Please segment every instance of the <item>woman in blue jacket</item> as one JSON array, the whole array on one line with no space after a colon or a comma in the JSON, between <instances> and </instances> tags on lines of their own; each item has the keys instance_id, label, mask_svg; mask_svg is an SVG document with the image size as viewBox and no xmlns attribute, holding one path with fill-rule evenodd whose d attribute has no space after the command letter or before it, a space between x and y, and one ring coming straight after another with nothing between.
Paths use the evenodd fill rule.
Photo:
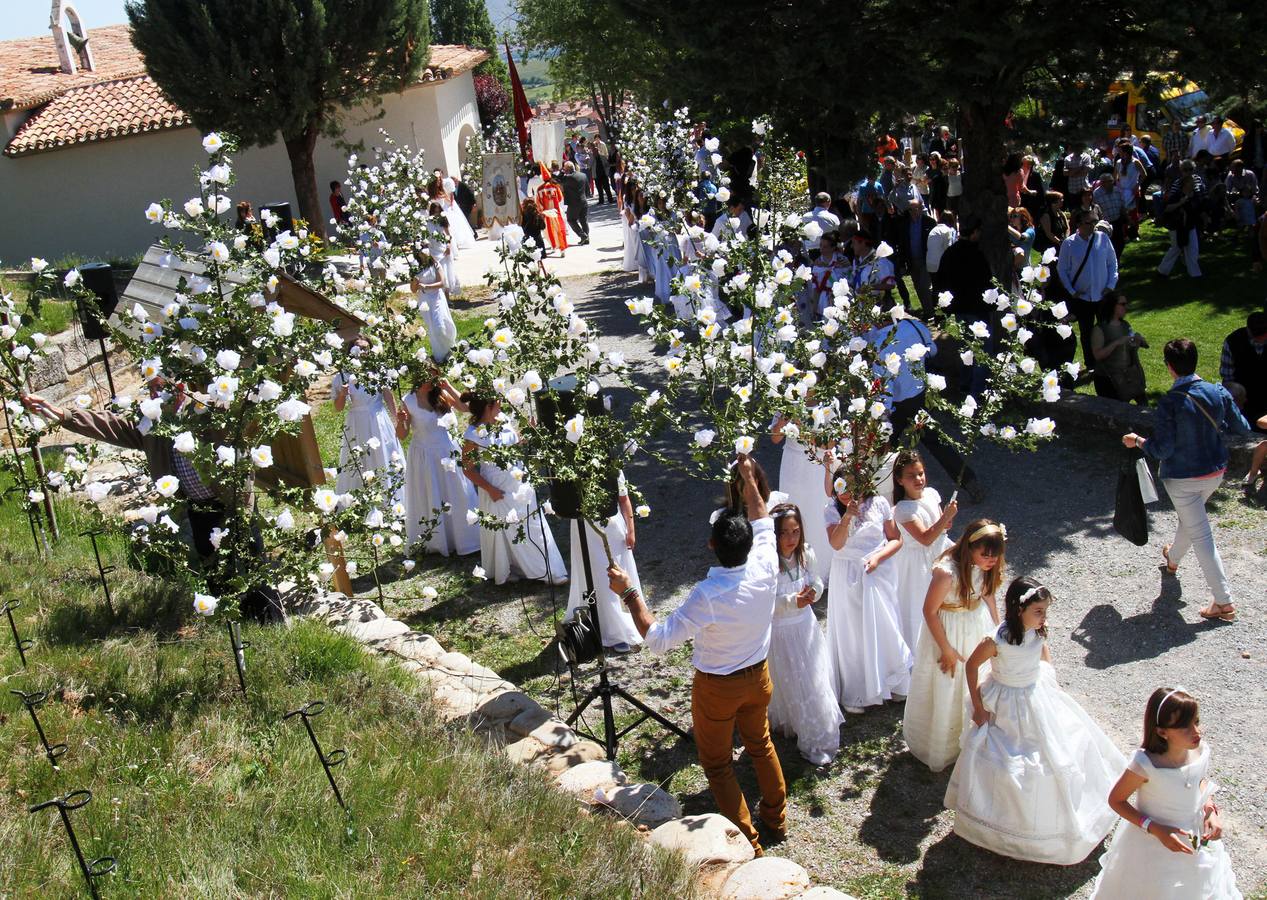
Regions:
<instances>
[{"instance_id":1,"label":"woman in blue jacket","mask_svg":"<svg viewBox=\"0 0 1267 900\"><path fill-rule=\"evenodd\" d=\"M1198 354L1196 345L1189 339L1181 338L1170 341L1164 348L1164 359L1175 382L1157 404L1154 434L1149 440L1131 432L1123 437L1123 444L1129 448L1138 446L1148 456L1159 461L1162 482L1180 520L1173 542L1162 549L1166 571L1173 576L1189 547L1194 548L1204 576L1214 598L1199 614L1204 618L1234 622L1236 614L1224 568L1215 543L1205 504L1223 480L1229 457L1221 433L1249 434L1250 426L1223 385L1208 383L1195 374Z\"/></svg>"}]
</instances>

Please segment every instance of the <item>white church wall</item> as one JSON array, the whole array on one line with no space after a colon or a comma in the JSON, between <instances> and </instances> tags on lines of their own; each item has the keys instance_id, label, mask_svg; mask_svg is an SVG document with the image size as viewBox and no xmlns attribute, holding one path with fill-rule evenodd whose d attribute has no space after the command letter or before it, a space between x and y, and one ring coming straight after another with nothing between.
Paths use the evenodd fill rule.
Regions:
<instances>
[{"instance_id":1,"label":"white church wall","mask_svg":"<svg viewBox=\"0 0 1267 900\"><path fill-rule=\"evenodd\" d=\"M206 161L197 130L186 127L14 158L0 155L0 194L7 211L0 225L0 266L15 266L36 255L51 259L70 253L97 258L142 252L163 230L144 219L143 210L153 200L169 198L178 204L197 194L195 169ZM371 148L382 143L378 129L385 128L396 141L423 148L429 166L457 172L459 137L464 127L479 127L471 72L443 82L424 84L382 98L381 118L371 110L353 111L346 116L344 140ZM279 142L265 148L255 148L239 153L235 165L238 182L230 193L232 201L249 200L255 207L272 202L290 202L297 216L298 206L284 146ZM323 220L329 220L328 182L346 177L346 151L324 138L316 148L315 167ZM18 115L4 115L4 131L10 138L20 123Z\"/></svg>"}]
</instances>

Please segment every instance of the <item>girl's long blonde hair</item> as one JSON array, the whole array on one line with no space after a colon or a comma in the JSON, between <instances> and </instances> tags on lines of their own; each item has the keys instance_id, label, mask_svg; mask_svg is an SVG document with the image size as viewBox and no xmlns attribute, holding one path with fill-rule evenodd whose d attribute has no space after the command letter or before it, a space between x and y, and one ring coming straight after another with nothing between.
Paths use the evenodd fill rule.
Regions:
<instances>
[{"instance_id":1,"label":"girl's long blonde hair","mask_svg":"<svg viewBox=\"0 0 1267 900\"><path fill-rule=\"evenodd\" d=\"M1000 524L989 519L983 518L973 521L968 525L959 541L945 551L940 558L952 560L955 564L956 574L955 594L960 605L972 606L984 597L995 595L1004 580L1006 533ZM973 597L973 551L983 548L991 550L1000 560L993 569L983 572L982 597Z\"/></svg>"}]
</instances>

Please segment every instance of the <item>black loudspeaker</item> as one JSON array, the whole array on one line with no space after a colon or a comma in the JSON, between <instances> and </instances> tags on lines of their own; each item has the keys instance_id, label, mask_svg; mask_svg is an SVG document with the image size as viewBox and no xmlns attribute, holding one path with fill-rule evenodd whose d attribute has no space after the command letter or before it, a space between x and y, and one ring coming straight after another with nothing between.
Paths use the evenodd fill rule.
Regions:
<instances>
[{"instance_id":1,"label":"black loudspeaker","mask_svg":"<svg viewBox=\"0 0 1267 900\"><path fill-rule=\"evenodd\" d=\"M270 243L275 239L278 233L285 231L294 231L294 224L291 209L291 205L287 202L276 202L260 206L260 217L266 241ZM279 219L274 228L264 227L262 213L267 210Z\"/></svg>"},{"instance_id":2,"label":"black loudspeaker","mask_svg":"<svg viewBox=\"0 0 1267 900\"><path fill-rule=\"evenodd\" d=\"M79 313L85 337L89 339L100 339L107 336L107 332L103 325L104 320L113 314L118 304L119 299L112 273L112 267L106 263L90 263L78 267L83 285L95 295L95 309L89 307L88 303L81 299L79 303Z\"/></svg>"},{"instance_id":3,"label":"black loudspeaker","mask_svg":"<svg viewBox=\"0 0 1267 900\"><path fill-rule=\"evenodd\" d=\"M576 377L570 375L552 380L549 385L550 394L541 391L535 397L541 427L553 431L563 429L566 422L583 409L586 418L608 415L601 394L593 397L580 396ZM564 518L577 519L582 518L581 485L574 481L562 481L551 478L550 483L550 498L555 514ZM616 471L612 471L603 480L604 501L603 508L608 516L616 514L618 489Z\"/></svg>"}]
</instances>

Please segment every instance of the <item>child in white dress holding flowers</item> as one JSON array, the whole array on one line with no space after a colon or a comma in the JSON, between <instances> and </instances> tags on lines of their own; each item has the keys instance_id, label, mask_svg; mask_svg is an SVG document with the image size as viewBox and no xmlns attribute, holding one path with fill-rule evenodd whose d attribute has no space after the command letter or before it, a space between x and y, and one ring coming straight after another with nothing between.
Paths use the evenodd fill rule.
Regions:
<instances>
[{"instance_id":1,"label":"child in white dress holding flowers","mask_svg":"<svg viewBox=\"0 0 1267 900\"><path fill-rule=\"evenodd\" d=\"M467 412L466 406L448 383L439 380L423 383L404 399L398 420L397 435L402 441L412 427L413 438L408 449L404 499L406 510L407 541L411 546L420 540L429 521L437 519L424 549L446 556L471 554L480 550L480 528L468 519L468 512L479 507L474 485L457 469L458 447L447 426L454 418L453 412Z\"/></svg>"},{"instance_id":2,"label":"child in white dress holding flowers","mask_svg":"<svg viewBox=\"0 0 1267 900\"><path fill-rule=\"evenodd\" d=\"M487 576L499 585L515 577L567 584L567 571L551 531L538 511L538 500L533 486L490 460L481 459L481 450L495 445L512 445L518 437L508 430L499 430L500 403L475 393L466 393L460 398L470 409L471 423L466 431L462 454L465 475L477 488L480 512L499 522L508 523L508 527L497 529L482 527L480 534L481 564ZM526 532L524 540L514 540L522 528Z\"/></svg>"},{"instance_id":3,"label":"child in white dress holding flowers","mask_svg":"<svg viewBox=\"0 0 1267 900\"><path fill-rule=\"evenodd\" d=\"M1209 778L1211 747L1202 738L1198 702L1181 687L1156 689L1148 700L1145 711L1142 746L1138 748L1108 795L1109 806L1121 817L1108 851L1099 859L1102 870L1094 886L1092 900L1134 900L1145 896L1174 900L1242 900L1222 839L1221 817L1213 796L1218 787Z\"/></svg>"},{"instance_id":4,"label":"child in white dress holding flowers","mask_svg":"<svg viewBox=\"0 0 1267 900\"><path fill-rule=\"evenodd\" d=\"M776 506L769 512L775 524L779 569L768 662L772 691L768 714L771 729L796 736L800 754L814 766L827 766L839 751L840 727L844 720L837 701L825 641L811 605L822 592L822 581L815 575L814 550L806 542L802 517L798 506L784 503Z\"/></svg>"},{"instance_id":5,"label":"child in white dress holding flowers","mask_svg":"<svg viewBox=\"0 0 1267 900\"><path fill-rule=\"evenodd\" d=\"M898 622L896 569L891 559L903 543L887 499L871 491L857 498L847 485L848 467L842 466L835 470L830 484L832 497L823 509L829 542L834 551L830 575L828 618L828 649L836 692L847 713L861 714L867 706L879 705L890 699L904 699L908 690L912 658Z\"/></svg>"},{"instance_id":6,"label":"child in white dress holding flowers","mask_svg":"<svg viewBox=\"0 0 1267 900\"><path fill-rule=\"evenodd\" d=\"M910 693L904 710L903 735L912 754L936 773L951 764L959 754L963 722L962 708L968 693L963 664L982 639L996 627L999 620L995 597L1003 578L1006 531L1002 525L987 519L979 519L969 524L961 540L946 551L934 567L922 609L924 621L916 648Z\"/></svg>"},{"instance_id":7,"label":"child in white dress holding flowers","mask_svg":"<svg viewBox=\"0 0 1267 900\"><path fill-rule=\"evenodd\" d=\"M331 393L336 411L345 413L336 488L339 493L347 493L363 487L363 472L373 471L380 476L387 473L390 468L403 468L405 463L394 425L396 414L395 400L390 389L374 392L365 390L355 381L355 377L341 372L334 376L331 383ZM365 339L358 339L353 348L354 355L369 346ZM353 447L364 450L356 464L352 464Z\"/></svg>"},{"instance_id":8,"label":"child in white dress holding flowers","mask_svg":"<svg viewBox=\"0 0 1267 900\"><path fill-rule=\"evenodd\" d=\"M601 536L582 520L573 518L570 523L571 568L576 577L571 580L566 618L571 619L576 611L586 602L584 583L584 559L579 529L586 528L584 547L588 553L598 616L604 647L618 653L629 653L641 646L642 641L629 611L610 587L604 574L613 563L629 576L630 585L642 593L634 553L636 538L634 513L623 472L617 479L617 511L607 519ZM604 535L607 542L607 551L603 545ZM608 549L611 555L610 562L607 556Z\"/></svg>"},{"instance_id":9,"label":"child in white dress holding flowers","mask_svg":"<svg viewBox=\"0 0 1267 900\"><path fill-rule=\"evenodd\" d=\"M1051 594L1031 577L1016 578L1007 588L1003 623L973 651L966 664L972 728L964 734L962 750L947 788L944 804L955 812L954 832L969 842L1007 857L1070 866L1085 859L1107 835L1115 817L1107 802L1109 791L1125 762L1121 753L1074 699L1061 690L1051 665L1045 625ZM978 682L979 669L990 660L991 672L984 684ZM1136 896L1172 896L1165 892L1137 891Z\"/></svg>"},{"instance_id":10,"label":"child in white dress holding flowers","mask_svg":"<svg viewBox=\"0 0 1267 900\"><path fill-rule=\"evenodd\" d=\"M924 604L932 576L932 566L951 544L947 535L958 509L957 502L953 499L943 512L939 492L928 486L924 463L917 450L905 449L897 454L893 467L894 518L902 531L903 544L894 561L898 571L899 610L904 639L913 650L917 647L919 637L924 624Z\"/></svg>"}]
</instances>

